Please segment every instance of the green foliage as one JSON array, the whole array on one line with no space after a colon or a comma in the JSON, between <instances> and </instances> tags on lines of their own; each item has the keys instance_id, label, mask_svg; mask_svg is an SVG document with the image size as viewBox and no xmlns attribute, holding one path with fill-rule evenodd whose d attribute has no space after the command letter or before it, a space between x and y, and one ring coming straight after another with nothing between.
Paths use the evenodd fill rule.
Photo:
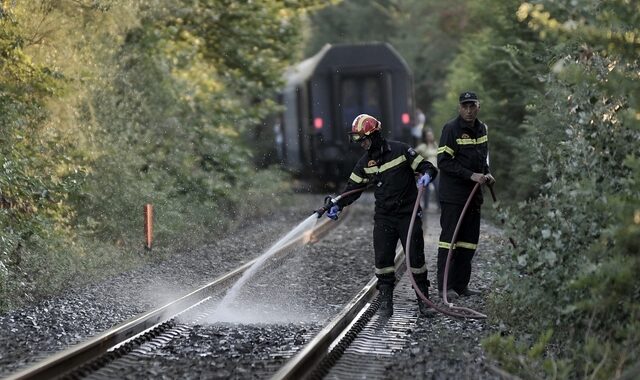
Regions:
<instances>
[{"instance_id":1,"label":"green foliage","mask_svg":"<svg viewBox=\"0 0 640 380\"><path fill-rule=\"evenodd\" d=\"M162 224L164 215L170 220L178 213L202 210L201 217L196 217L173 232L194 231L191 224L201 224L207 228L219 216L220 210L237 208L245 200L240 190L253 186L255 173L251 163L252 153L243 143L243 135L251 136L254 127L276 110L275 102L255 100L272 98L281 82L281 74L294 51L283 47L297 44L297 24L293 18L279 16L284 9L278 2L263 4L211 1L190 5L172 2L161 2L163 6L154 1L142 6L140 26L130 30L114 62L116 69L112 81L105 89L98 91L92 105L95 121L100 125L98 149L105 151L96 161L96 169L90 177L86 198L91 197L89 202L79 202L80 220L101 227L100 236L111 236L121 240L133 239L138 216L129 212L147 203L157 204L159 210L168 210L166 214L157 214Z\"/></svg>"},{"instance_id":2,"label":"green foliage","mask_svg":"<svg viewBox=\"0 0 640 380\"><path fill-rule=\"evenodd\" d=\"M509 226L507 231L518 243L518 249L504 252L503 274L492 304L492 314L519 337L528 334L547 344L546 350L524 362L506 352L516 338L495 336L485 342L491 354L513 373L523 376L608 379L632 370L640 360L638 324L640 307L640 290L638 249L640 217L639 207L640 197L637 143L640 139L639 90L637 42L632 38L623 43L617 36L616 26L637 36L637 10L626 9L627 17L620 16L611 32L610 18L602 15L618 14L625 4L621 2L600 3L584 1L579 13L565 2L549 1L535 5L521 4L516 16L546 41L551 38L558 46L548 70L537 74L543 85L538 95L533 93L522 128L524 134L516 147L530 153L527 157L533 176L541 183L537 193L505 213ZM563 364L556 367L545 365L551 357ZM546 337L549 331L554 331L550 340Z\"/></svg>"},{"instance_id":3,"label":"green foliage","mask_svg":"<svg viewBox=\"0 0 640 380\"><path fill-rule=\"evenodd\" d=\"M306 51L307 56L313 55L327 43L351 43L375 41L388 42L395 31L392 21L388 14L389 10L394 4L394 0L386 0L375 2L363 0L347 0L338 2L333 6L324 8L309 15L311 26L309 34L309 41Z\"/></svg>"},{"instance_id":4,"label":"green foliage","mask_svg":"<svg viewBox=\"0 0 640 380\"><path fill-rule=\"evenodd\" d=\"M0 20L0 124L1 128L0 149L0 290L4 292L15 290L15 283L30 277L24 272L31 260L28 245L34 240L58 241L61 237L70 235L68 223L74 212L68 203L68 194L77 190L83 169L70 158L73 151L65 134L55 130L49 121L49 113L46 107L52 97L63 95L66 85L64 77L47 66L33 62L31 58L25 51L31 41L24 38L25 28L12 14L6 10ZM3 295L0 308L5 307L7 300Z\"/></svg>"},{"instance_id":5,"label":"green foliage","mask_svg":"<svg viewBox=\"0 0 640 380\"><path fill-rule=\"evenodd\" d=\"M309 0L295 2L263 1L258 3L217 0L199 1L140 0L135 2L116 0L64 0L2 3L0 18L0 119L3 131L0 141L2 171L0 175L2 253L0 257L0 310L63 287L72 279L121 270L144 259L131 253L142 252L142 207L146 202L155 205L155 255L186 249L216 235L248 213L257 211L255 206L263 197L286 188L283 174L275 170L257 171L252 160L265 152L269 139L251 140L255 136L263 136L264 120L278 109L272 100L281 83L281 73L290 63L301 41L299 16L321 2Z\"/></svg>"},{"instance_id":6,"label":"green foliage","mask_svg":"<svg viewBox=\"0 0 640 380\"><path fill-rule=\"evenodd\" d=\"M567 378L570 374L570 367L566 361L558 360L551 355L545 357L547 353L546 347L549 345L553 334L553 330L546 330L533 345L527 341L516 341L513 335L502 338L498 335L491 336L485 340L484 344L485 348L493 354L494 358L500 361L504 370L510 373L517 373L521 374L523 379L560 378Z\"/></svg>"}]
</instances>

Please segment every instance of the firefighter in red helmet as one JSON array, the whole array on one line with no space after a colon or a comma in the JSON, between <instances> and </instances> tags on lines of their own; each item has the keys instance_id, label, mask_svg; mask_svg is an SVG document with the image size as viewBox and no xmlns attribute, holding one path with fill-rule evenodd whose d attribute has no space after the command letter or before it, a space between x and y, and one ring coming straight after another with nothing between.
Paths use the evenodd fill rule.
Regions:
<instances>
[{"instance_id":1,"label":"firefighter in red helmet","mask_svg":"<svg viewBox=\"0 0 640 380\"><path fill-rule=\"evenodd\" d=\"M374 186L375 208L373 238L375 257L375 273L378 279L377 286L381 296L380 314L389 318L393 312L393 290L396 280L394 264L395 249L399 239L405 248L412 214L417 195L416 174L420 175L419 185L426 186L437 174L437 169L407 144L396 141L386 140L381 133L381 124L375 117L362 113L354 119L349 136L350 142L359 143L366 150L353 169L343 193L370 185ZM427 278L421 217L416 217L411 235L410 266L418 287L428 298L428 288L430 284ZM354 192L339 199L327 212L327 216L336 220L341 210L358 199L362 192ZM419 310L422 315L432 317L436 312L418 297Z\"/></svg>"}]
</instances>

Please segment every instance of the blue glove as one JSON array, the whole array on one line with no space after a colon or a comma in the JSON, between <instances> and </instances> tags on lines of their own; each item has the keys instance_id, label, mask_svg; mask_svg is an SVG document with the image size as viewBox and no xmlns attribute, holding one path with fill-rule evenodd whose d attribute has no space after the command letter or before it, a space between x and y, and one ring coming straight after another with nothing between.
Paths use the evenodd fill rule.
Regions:
<instances>
[{"instance_id":1,"label":"blue glove","mask_svg":"<svg viewBox=\"0 0 640 380\"><path fill-rule=\"evenodd\" d=\"M329 210L327 213L327 217L328 217L333 220L337 220L340 213L341 213L341 209L340 206L336 205L333 205Z\"/></svg>"},{"instance_id":2,"label":"blue glove","mask_svg":"<svg viewBox=\"0 0 640 380\"><path fill-rule=\"evenodd\" d=\"M418 185L423 187L427 187L430 182L431 182L431 178L429 174L424 174L418 181Z\"/></svg>"}]
</instances>

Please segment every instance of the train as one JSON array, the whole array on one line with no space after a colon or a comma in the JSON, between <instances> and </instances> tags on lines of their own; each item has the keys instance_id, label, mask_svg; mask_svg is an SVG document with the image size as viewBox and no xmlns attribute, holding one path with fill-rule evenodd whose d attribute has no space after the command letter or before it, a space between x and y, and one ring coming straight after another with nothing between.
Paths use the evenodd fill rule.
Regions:
<instances>
[{"instance_id":1,"label":"train","mask_svg":"<svg viewBox=\"0 0 640 380\"><path fill-rule=\"evenodd\" d=\"M285 85L280 95L280 102L285 108L274 128L277 156L286 169L303 179L313 179L327 183L344 182L363 151L357 144L350 144L347 137L354 118L361 113L367 113L381 121L384 137L413 144L412 130L415 114L413 76L406 62L389 43L373 43L355 44L327 44L315 55L291 67L285 74Z\"/></svg>"}]
</instances>

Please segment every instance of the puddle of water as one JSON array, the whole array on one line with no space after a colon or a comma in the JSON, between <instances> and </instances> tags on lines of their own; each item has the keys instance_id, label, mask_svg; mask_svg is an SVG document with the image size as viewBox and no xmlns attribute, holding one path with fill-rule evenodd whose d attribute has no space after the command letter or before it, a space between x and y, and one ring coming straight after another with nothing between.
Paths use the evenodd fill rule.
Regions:
<instances>
[{"instance_id":1,"label":"puddle of water","mask_svg":"<svg viewBox=\"0 0 640 380\"><path fill-rule=\"evenodd\" d=\"M236 311L231 309L231 305L238 296L240 290L253 276L269 257L270 257L280 249L301 235L307 233L314 228L318 220L317 216L315 213L299 224L262 254L249 269L245 271L241 277L227 292L225 296L220 302L209 319L211 321L220 321L233 322L238 320L246 319L248 315L241 315L246 313Z\"/></svg>"}]
</instances>

